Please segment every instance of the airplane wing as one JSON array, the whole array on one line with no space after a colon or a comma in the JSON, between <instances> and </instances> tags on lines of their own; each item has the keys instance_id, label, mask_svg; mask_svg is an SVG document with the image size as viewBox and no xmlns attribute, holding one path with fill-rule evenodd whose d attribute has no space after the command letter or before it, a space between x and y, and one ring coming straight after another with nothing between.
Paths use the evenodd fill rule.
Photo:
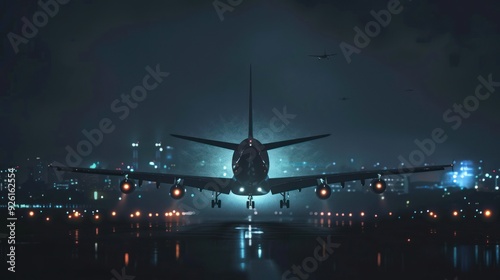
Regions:
<instances>
[{"instance_id":1,"label":"airplane wing","mask_svg":"<svg viewBox=\"0 0 500 280\"><path fill-rule=\"evenodd\" d=\"M232 186L237 182L231 178L225 178L183 175L177 174L171 174L147 172L132 172L128 170L117 170L95 169L75 167L57 166L51 164L48 166L58 171L105 175L116 176L121 176L140 181L139 182L140 186L143 181L154 181L159 185L161 183L174 184L179 179L183 179L183 186L192 187L205 190L215 191L226 194L229 194Z\"/></svg>"},{"instance_id":2,"label":"airplane wing","mask_svg":"<svg viewBox=\"0 0 500 280\"><path fill-rule=\"evenodd\" d=\"M411 168L390 169L378 170L361 171L341 173L316 175L312 175L296 177L274 178L267 179L270 187L272 194L291 191L314 186L318 186L318 180L322 179L328 184L341 183L342 185L346 182L351 181L360 180L363 185L366 179L374 179L380 177L378 176L426 172L443 170L449 167L453 167L453 163L448 165L427 166Z\"/></svg>"}]
</instances>

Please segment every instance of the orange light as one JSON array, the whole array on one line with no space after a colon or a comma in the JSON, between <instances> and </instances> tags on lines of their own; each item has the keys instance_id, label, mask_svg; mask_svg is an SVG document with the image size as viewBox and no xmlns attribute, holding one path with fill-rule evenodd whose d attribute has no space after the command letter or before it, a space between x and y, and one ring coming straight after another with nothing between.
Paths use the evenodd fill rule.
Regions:
<instances>
[{"instance_id":1,"label":"orange light","mask_svg":"<svg viewBox=\"0 0 500 280\"><path fill-rule=\"evenodd\" d=\"M116 212L114 210L111 214L112 216L116 216Z\"/></svg>"},{"instance_id":2,"label":"orange light","mask_svg":"<svg viewBox=\"0 0 500 280\"><path fill-rule=\"evenodd\" d=\"M72 215L68 215L68 218L71 219L72 217Z\"/></svg>"},{"instance_id":3,"label":"orange light","mask_svg":"<svg viewBox=\"0 0 500 280\"><path fill-rule=\"evenodd\" d=\"M324 196L327 194L327 191L324 189L321 190L321 195Z\"/></svg>"},{"instance_id":4,"label":"orange light","mask_svg":"<svg viewBox=\"0 0 500 280\"><path fill-rule=\"evenodd\" d=\"M180 213L178 212L174 213L177 215L175 216L180 216Z\"/></svg>"},{"instance_id":5,"label":"orange light","mask_svg":"<svg viewBox=\"0 0 500 280\"><path fill-rule=\"evenodd\" d=\"M80 215L79 212L75 212L74 215L76 217L78 217Z\"/></svg>"},{"instance_id":6,"label":"orange light","mask_svg":"<svg viewBox=\"0 0 500 280\"><path fill-rule=\"evenodd\" d=\"M391 212L389 212L389 214L391 217L393 213Z\"/></svg>"},{"instance_id":7,"label":"orange light","mask_svg":"<svg viewBox=\"0 0 500 280\"><path fill-rule=\"evenodd\" d=\"M30 211L29 214L30 217L33 217L34 216L34 212L32 211Z\"/></svg>"},{"instance_id":8,"label":"orange light","mask_svg":"<svg viewBox=\"0 0 500 280\"><path fill-rule=\"evenodd\" d=\"M175 189L174 192L174 196L179 196L181 192L180 191L179 189Z\"/></svg>"},{"instance_id":9,"label":"orange light","mask_svg":"<svg viewBox=\"0 0 500 280\"><path fill-rule=\"evenodd\" d=\"M381 189L382 188L382 184L381 183L377 183L376 186L377 189Z\"/></svg>"},{"instance_id":10,"label":"orange light","mask_svg":"<svg viewBox=\"0 0 500 280\"><path fill-rule=\"evenodd\" d=\"M433 217L436 218L437 218L437 215L435 213Z\"/></svg>"},{"instance_id":11,"label":"orange light","mask_svg":"<svg viewBox=\"0 0 500 280\"><path fill-rule=\"evenodd\" d=\"M155 213L155 216L158 217L160 215L157 213Z\"/></svg>"},{"instance_id":12,"label":"orange light","mask_svg":"<svg viewBox=\"0 0 500 280\"><path fill-rule=\"evenodd\" d=\"M130 214L130 217L133 218L134 216L134 214Z\"/></svg>"},{"instance_id":13,"label":"orange light","mask_svg":"<svg viewBox=\"0 0 500 280\"><path fill-rule=\"evenodd\" d=\"M138 216L136 217L140 216L141 213L138 211L136 211L135 214L135 216Z\"/></svg>"},{"instance_id":14,"label":"orange light","mask_svg":"<svg viewBox=\"0 0 500 280\"><path fill-rule=\"evenodd\" d=\"M123 187L124 190L129 190L130 189L130 185L128 184L124 184Z\"/></svg>"},{"instance_id":15,"label":"orange light","mask_svg":"<svg viewBox=\"0 0 500 280\"><path fill-rule=\"evenodd\" d=\"M485 218L486 217L490 217L492 213L491 212L490 210L488 210L484 211Z\"/></svg>"},{"instance_id":16,"label":"orange light","mask_svg":"<svg viewBox=\"0 0 500 280\"><path fill-rule=\"evenodd\" d=\"M361 212L361 215L362 217L366 215L365 214L364 212Z\"/></svg>"},{"instance_id":17,"label":"orange light","mask_svg":"<svg viewBox=\"0 0 500 280\"><path fill-rule=\"evenodd\" d=\"M48 217L46 217L46 221L50 221L50 218Z\"/></svg>"},{"instance_id":18,"label":"orange light","mask_svg":"<svg viewBox=\"0 0 500 280\"><path fill-rule=\"evenodd\" d=\"M151 217L152 217L152 213L149 213L148 216Z\"/></svg>"},{"instance_id":19,"label":"orange light","mask_svg":"<svg viewBox=\"0 0 500 280\"><path fill-rule=\"evenodd\" d=\"M453 214L453 216L458 216L458 211L454 211Z\"/></svg>"},{"instance_id":20,"label":"orange light","mask_svg":"<svg viewBox=\"0 0 500 280\"><path fill-rule=\"evenodd\" d=\"M99 215L96 215L94 216L97 221L100 217L99 216Z\"/></svg>"}]
</instances>

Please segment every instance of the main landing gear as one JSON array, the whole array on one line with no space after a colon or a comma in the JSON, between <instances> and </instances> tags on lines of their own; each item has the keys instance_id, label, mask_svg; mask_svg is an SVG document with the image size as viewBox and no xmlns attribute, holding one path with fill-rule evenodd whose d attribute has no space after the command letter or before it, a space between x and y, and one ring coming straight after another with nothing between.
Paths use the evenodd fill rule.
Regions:
<instances>
[{"instance_id":1,"label":"main landing gear","mask_svg":"<svg viewBox=\"0 0 500 280\"><path fill-rule=\"evenodd\" d=\"M290 207L290 203L289 199L286 199L287 197L289 198L289 193L281 192L283 193L279 193L284 197L282 198L284 199L280 200L280 208L283 208L285 205L287 209L288 208Z\"/></svg>"},{"instance_id":2,"label":"main landing gear","mask_svg":"<svg viewBox=\"0 0 500 280\"><path fill-rule=\"evenodd\" d=\"M216 204L218 208L221 208L221 200L218 199L218 196L221 194L218 192L213 192L212 195L213 198L215 193L215 197L216 198L212 199L211 203L211 207L214 208Z\"/></svg>"},{"instance_id":3,"label":"main landing gear","mask_svg":"<svg viewBox=\"0 0 500 280\"><path fill-rule=\"evenodd\" d=\"M248 202L247 200L246 205L247 209L254 209L255 207L255 202L253 200L253 196L251 195L248 196Z\"/></svg>"}]
</instances>

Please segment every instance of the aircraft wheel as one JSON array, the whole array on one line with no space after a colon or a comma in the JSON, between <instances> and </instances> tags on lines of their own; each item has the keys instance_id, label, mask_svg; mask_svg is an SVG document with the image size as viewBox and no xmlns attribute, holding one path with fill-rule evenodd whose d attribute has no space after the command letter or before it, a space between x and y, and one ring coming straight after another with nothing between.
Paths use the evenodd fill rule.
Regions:
<instances>
[{"instance_id":1,"label":"aircraft wheel","mask_svg":"<svg viewBox=\"0 0 500 280\"><path fill-rule=\"evenodd\" d=\"M213 209L215 205L215 201L213 199L211 202L211 206Z\"/></svg>"},{"instance_id":2,"label":"aircraft wheel","mask_svg":"<svg viewBox=\"0 0 500 280\"><path fill-rule=\"evenodd\" d=\"M250 207L249 201L247 201L246 204L247 209L251 208Z\"/></svg>"},{"instance_id":3,"label":"aircraft wheel","mask_svg":"<svg viewBox=\"0 0 500 280\"><path fill-rule=\"evenodd\" d=\"M283 200L280 200L280 208L283 208Z\"/></svg>"},{"instance_id":4,"label":"aircraft wheel","mask_svg":"<svg viewBox=\"0 0 500 280\"><path fill-rule=\"evenodd\" d=\"M221 208L221 201L220 199L217 203L218 208Z\"/></svg>"},{"instance_id":5,"label":"aircraft wheel","mask_svg":"<svg viewBox=\"0 0 500 280\"><path fill-rule=\"evenodd\" d=\"M255 202L253 201L251 202L252 208L253 209L255 209Z\"/></svg>"},{"instance_id":6,"label":"aircraft wheel","mask_svg":"<svg viewBox=\"0 0 500 280\"><path fill-rule=\"evenodd\" d=\"M289 208L290 208L290 200L287 200L286 203L286 207Z\"/></svg>"}]
</instances>

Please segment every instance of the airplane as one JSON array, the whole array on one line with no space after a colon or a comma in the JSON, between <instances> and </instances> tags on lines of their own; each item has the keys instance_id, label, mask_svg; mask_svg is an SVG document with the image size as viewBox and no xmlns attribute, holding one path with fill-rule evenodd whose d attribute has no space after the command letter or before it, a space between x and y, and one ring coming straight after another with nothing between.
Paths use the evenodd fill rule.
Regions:
<instances>
[{"instance_id":1,"label":"airplane","mask_svg":"<svg viewBox=\"0 0 500 280\"><path fill-rule=\"evenodd\" d=\"M377 194L383 193L388 186L382 176L410 173L425 172L443 170L454 165L441 165L416 167L405 169L390 169L327 174L323 174L292 177L269 178L268 173L270 168L268 151L273 149L301 143L326 137L331 134L325 134L274 142L263 144L253 136L252 89L252 72L250 67L248 131L248 136L239 143L233 143L173 134L171 136L182 139L227 149L233 150L232 164L233 177L213 177L133 171L127 170L116 170L96 169L50 165L49 167L62 171L117 176L123 176L119 186L122 193L129 194L142 185L143 181L150 181L155 182L158 189L161 183L171 184L169 195L174 199L181 199L186 192L186 187L196 188L202 191L212 191L213 197L210 206L221 208L220 194L233 194L248 197L246 204L247 209L255 209L254 196L261 196L269 193L282 195L280 202L280 208L290 208L289 192L296 190L300 191L304 188L316 186L315 192L318 198L323 200L329 198L332 192L330 184L340 183L343 189L345 182L359 180L364 187L366 179L371 179L370 188ZM138 184L134 181L138 179Z\"/></svg>"},{"instance_id":2,"label":"airplane","mask_svg":"<svg viewBox=\"0 0 500 280\"><path fill-rule=\"evenodd\" d=\"M329 59L330 56L332 56L336 55L336 53L328 54L327 55L326 51L325 49L324 54L320 55L309 55L309 56L318 58L318 60L325 59Z\"/></svg>"}]
</instances>

